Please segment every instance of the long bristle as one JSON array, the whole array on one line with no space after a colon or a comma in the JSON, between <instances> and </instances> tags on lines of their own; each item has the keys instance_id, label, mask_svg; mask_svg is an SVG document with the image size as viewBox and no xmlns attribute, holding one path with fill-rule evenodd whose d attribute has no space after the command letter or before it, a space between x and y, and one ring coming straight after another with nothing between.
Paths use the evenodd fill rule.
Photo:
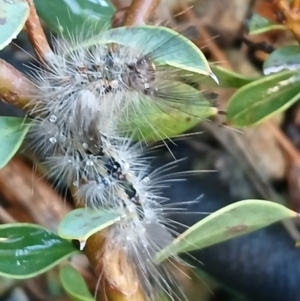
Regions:
<instances>
[{"instance_id":1,"label":"long bristle","mask_svg":"<svg viewBox=\"0 0 300 301\"><path fill-rule=\"evenodd\" d=\"M150 159L143 158L143 149L139 143L134 143L122 126L124 120L129 120L132 112L141 117L143 121L151 126L153 131L157 130L150 120L143 112L142 105L154 105L164 111L175 109L179 111L178 104L201 104L201 97L190 94L189 86L181 86L184 90L178 88L178 72L169 66L165 71L161 66L156 66L155 61L163 52L167 51L166 46L174 46L176 39L158 42L156 50L147 53L147 43L152 43L153 35L138 48L115 44L107 44L95 43L85 47L85 40L80 37L72 37L71 42L57 39L55 47L55 58L51 63L36 69L30 78L37 88L28 107L28 115L33 119L27 138L27 144L47 170L47 176L54 178L60 182L76 188L76 197L85 202L85 206L102 209L110 208L126 216L111 227L106 242L105 252L109 252L113 249L119 249L123 251L128 262L132 264L148 299L154 300L158 289L162 289L169 293L171 289L169 283L171 276L165 266L157 266L153 260L154 255L171 242L174 235L172 224L166 216L169 207L164 209L165 200L161 194L161 190L172 182L172 177L164 175L169 173L174 167L171 163L150 173ZM101 38L101 34L96 37Z\"/></svg>"}]
</instances>

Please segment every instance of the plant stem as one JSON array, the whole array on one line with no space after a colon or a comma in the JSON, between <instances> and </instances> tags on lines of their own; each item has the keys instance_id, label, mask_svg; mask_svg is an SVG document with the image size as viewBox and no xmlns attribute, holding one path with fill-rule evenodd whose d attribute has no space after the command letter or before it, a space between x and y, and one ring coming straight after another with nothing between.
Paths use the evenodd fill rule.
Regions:
<instances>
[{"instance_id":1,"label":"plant stem","mask_svg":"<svg viewBox=\"0 0 300 301\"><path fill-rule=\"evenodd\" d=\"M103 252L103 248L105 247L105 230L100 233L96 233L88 239L84 252L89 259L98 278L101 277L100 284L104 289L105 296L101 296L100 300L127 301L144 301L145 299L140 289L131 265L124 260L123 252L115 248L109 252Z\"/></svg>"},{"instance_id":2,"label":"plant stem","mask_svg":"<svg viewBox=\"0 0 300 301\"><path fill-rule=\"evenodd\" d=\"M48 61L52 59L53 53L49 45L45 35L38 16L34 5L33 0L26 0L30 8L30 11L29 16L25 24L25 28L29 39L34 49L34 50L40 61L44 60Z\"/></svg>"},{"instance_id":3,"label":"plant stem","mask_svg":"<svg viewBox=\"0 0 300 301\"><path fill-rule=\"evenodd\" d=\"M132 0L132 2L127 11L127 12L123 25L125 26L146 24L147 22L153 15L160 2L160 0Z\"/></svg>"},{"instance_id":4,"label":"plant stem","mask_svg":"<svg viewBox=\"0 0 300 301\"><path fill-rule=\"evenodd\" d=\"M0 59L0 97L5 101L23 110L30 100L30 96L34 90L34 86L24 75L2 59ZM53 55L53 53L48 43L34 6L33 0L26 0L30 8L29 16L25 24L25 28L29 39L40 61L45 60L50 61Z\"/></svg>"},{"instance_id":5,"label":"plant stem","mask_svg":"<svg viewBox=\"0 0 300 301\"><path fill-rule=\"evenodd\" d=\"M0 96L4 101L13 105L21 109L23 109L30 100L30 95L32 90L33 92L34 87L26 77L12 66L5 61L0 58Z\"/></svg>"},{"instance_id":6,"label":"plant stem","mask_svg":"<svg viewBox=\"0 0 300 301\"><path fill-rule=\"evenodd\" d=\"M101 296L100 300L117 301L146 301L143 294L139 287L137 279L132 267L127 261L125 257L122 249L118 249L118 246L108 252L105 252L107 232L109 228L93 234L87 241L83 251L87 257L91 265L96 276L100 281L100 287L104 288L105 295ZM77 208L85 207L84 202L77 198L76 197L76 189L72 187L70 189Z\"/></svg>"}]
</instances>

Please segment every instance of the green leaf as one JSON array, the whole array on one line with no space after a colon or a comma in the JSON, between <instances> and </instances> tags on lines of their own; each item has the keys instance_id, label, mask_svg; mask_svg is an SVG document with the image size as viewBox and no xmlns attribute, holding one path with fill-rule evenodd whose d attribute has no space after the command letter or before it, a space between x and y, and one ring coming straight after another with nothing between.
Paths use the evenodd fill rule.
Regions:
<instances>
[{"instance_id":1,"label":"green leaf","mask_svg":"<svg viewBox=\"0 0 300 301\"><path fill-rule=\"evenodd\" d=\"M167 258L172 254L178 254L204 248L257 230L284 219L298 217L297 213L275 202L260 200L244 200L229 205L213 213L196 224L183 233L178 237L167 247L157 254L156 261L161 262Z\"/></svg>"},{"instance_id":2,"label":"green leaf","mask_svg":"<svg viewBox=\"0 0 300 301\"><path fill-rule=\"evenodd\" d=\"M258 34L273 30L282 30L286 29L286 26L279 24L275 24L263 17L259 15L254 13L251 18L249 24L249 34L252 35Z\"/></svg>"},{"instance_id":3,"label":"green leaf","mask_svg":"<svg viewBox=\"0 0 300 301\"><path fill-rule=\"evenodd\" d=\"M270 75L257 80L241 88L232 95L227 105L226 112L226 116L227 124L239 127L247 126L259 123L288 108L300 98L300 91L299 87L300 75L295 71L286 71Z\"/></svg>"},{"instance_id":4,"label":"green leaf","mask_svg":"<svg viewBox=\"0 0 300 301\"><path fill-rule=\"evenodd\" d=\"M284 70L299 70L300 68L300 46L298 45L288 45L290 46L285 46L278 49L271 53L267 59L265 61L263 66L264 74L269 75L267 74L274 73Z\"/></svg>"},{"instance_id":5,"label":"green leaf","mask_svg":"<svg viewBox=\"0 0 300 301\"><path fill-rule=\"evenodd\" d=\"M155 50L155 63L171 66L180 69L196 73L210 76L217 81L216 77L211 70L209 65L205 57L198 47L185 37L172 30L162 26L142 25L144 26L139 26L129 27L125 26L105 31L100 36L92 38L79 47L89 47L96 44L103 44L116 43L134 48L135 48L142 53L148 54Z\"/></svg>"},{"instance_id":6,"label":"green leaf","mask_svg":"<svg viewBox=\"0 0 300 301\"><path fill-rule=\"evenodd\" d=\"M50 269L66 258L79 251L69 242L63 239L54 233L34 224L20 223L14 224L6 224L0 226L0 275L11 278L20 279L24 279L36 276Z\"/></svg>"},{"instance_id":7,"label":"green leaf","mask_svg":"<svg viewBox=\"0 0 300 301\"><path fill-rule=\"evenodd\" d=\"M214 79L216 79L203 53L190 41L176 32L164 27L145 25L144 26L124 27L108 30L73 49L74 51L81 48L88 48L97 44L105 44L114 43L131 47L137 49L141 55L151 53L155 53L154 63L158 66L165 66L167 71L170 67L191 72L195 74L210 76ZM139 139L155 141L164 138L175 136L189 129L204 119L217 113L216 108L195 89L183 83L174 81L170 82L166 78L165 83L169 106L162 107L153 103L153 97L148 97L150 101L143 101L150 104L142 106L140 111L142 114L137 116L133 108L129 119L125 120L124 128L131 130L136 128L140 129L135 138ZM182 94L182 104L174 105L178 100ZM164 102L168 101L163 99L156 101ZM170 72L174 72L173 68Z\"/></svg>"},{"instance_id":8,"label":"green leaf","mask_svg":"<svg viewBox=\"0 0 300 301\"><path fill-rule=\"evenodd\" d=\"M258 79L256 78L252 78L246 77L235 72L228 70L225 68L211 64L210 64L212 72L213 72L218 79L219 81L219 86L225 88L239 88L243 86L256 80ZM206 86L217 86L215 82L208 78L207 79L203 79L200 83Z\"/></svg>"},{"instance_id":9,"label":"green leaf","mask_svg":"<svg viewBox=\"0 0 300 301\"><path fill-rule=\"evenodd\" d=\"M0 117L0 140L1 144L0 149L0 168L3 168L15 154L18 150L29 128L29 124L23 120L25 118L13 117Z\"/></svg>"},{"instance_id":10,"label":"green leaf","mask_svg":"<svg viewBox=\"0 0 300 301\"><path fill-rule=\"evenodd\" d=\"M74 268L70 265L66 265L62 267L61 267L59 275L60 279L60 280L65 291L69 298L73 301L95 301L95 300L89 291L83 278L79 272Z\"/></svg>"},{"instance_id":11,"label":"green leaf","mask_svg":"<svg viewBox=\"0 0 300 301\"><path fill-rule=\"evenodd\" d=\"M96 0L74 0L70 1L66 0L35 0L34 2L39 15L51 30L55 32L63 35L67 38L76 34L85 37L97 34L106 26L110 24L110 20L115 11L110 1L106 0L94 1Z\"/></svg>"},{"instance_id":12,"label":"green leaf","mask_svg":"<svg viewBox=\"0 0 300 301\"><path fill-rule=\"evenodd\" d=\"M0 50L6 47L12 40L16 38L19 33L22 29L29 15L29 7L26 1L22 0L0 0Z\"/></svg>"},{"instance_id":13,"label":"green leaf","mask_svg":"<svg viewBox=\"0 0 300 301\"><path fill-rule=\"evenodd\" d=\"M158 141L176 136L188 130L207 118L216 115L218 111L199 91L188 85L178 82L170 82L167 89L171 92L170 99L173 95L179 98L182 94L182 99L187 101L180 103L174 103L170 100L166 107L157 104L151 97L145 96L141 104L139 111L142 114L138 114L133 110L129 110L129 117L122 126L123 129L128 129L129 131L136 130L133 138L137 140L142 140L150 142ZM164 100L157 100L161 102Z\"/></svg>"},{"instance_id":14,"label":"green leaf","mask_svg":"<svg viewBox=\"0 0 300 301\"><path fill-rule=\"evenodd\" d=\"M104 210L88 208L79 208L69 212L61 221L58 226L58 235L63 238L70 240L78 240L84 245L80 247L83 249L86 241L90 236L99 231L111 225L120 220L121 216L117 213L111 210Z\"/></svg>"}]
</instances>

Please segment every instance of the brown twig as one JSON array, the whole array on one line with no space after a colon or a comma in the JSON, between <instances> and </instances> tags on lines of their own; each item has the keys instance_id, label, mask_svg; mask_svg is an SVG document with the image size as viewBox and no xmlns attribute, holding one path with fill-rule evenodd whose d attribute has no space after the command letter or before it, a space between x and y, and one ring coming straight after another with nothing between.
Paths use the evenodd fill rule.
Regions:
<instances>
[{"instance_id":1,"label":"brown twig","mask_svg":"<svg viewBox=\"0 0 300 301\"><path fill-rule=\"evenodd\" d=\"M33 0L26 0L30 8L30 13L28 18L25 24L25 28L29 39L39 60L44 60L48 61L52 59L53 53L49 45L45 35L38 16L34 5Z\"/></svg>"},{"instance_id":2,"label":"brown twig","mask_svg":"<svg viewBox=\"0 0 300 301\"><path fill-rule=\"evenodd\" d=\"M160 2L160 0L132 0L132 2L127 11L125 19L123 23L124 26L146 24L147 22L153 15Z\"/></svg>"},{"instance_id":3,"label":"brown twig","mask_svg":"<svg viewBox=\"0 0 300 301\"><path fill-rule=\"evenodd\" d=\"M26 104L30 101L30 96L32 90L33 92L34 87L26 77L12 66L0 58L0 97L5 101L21 109L23 109Z\"/></svg>"},{"instance_id":4,"label":"brown twig","mask_svg":"<svg viewBox=\"0 0 300 301\"><path fill-rule=\"evenodd\" d=\"M0 186L1 192L5 198L7 200L21 208L25 208L35 222L51 230L56 230L58 222L65 216L70 209L68 205L64 203L62 199L58 195L46 182L39 178L39 176L33 172L31 168L24 163L20 158L15 157L4 167L0 171Z\"/></svg>"},{"instance_id":5,"label":"brown twig","mask_svg":"<svg viewBox=\"0 0 300 301\"><path fill-rule=\"evenodd\" d=\"M194 24L196 24L197 29L200 34L201 39L201 43L202 45L205 40L207 44L207 47L210 51L215 61L216 61L220 64L219 65L230 70L232 70L232 68L226 57L216 44L209 34L207 32L204 27L199 24L199 22L194 13L186 3L182 1L181 3L181 7L184 13L190 21Z\"/></svg>"},{"instance_id":6,"label":"brown twig","mask_svg":"<svg viewBox=\"0 0 300 301\"><path fill-rule=\"evenodd\" d=\"M84 252L89 259L95 273L100 280L100 289L101 287L103 296L99 296L99 300L104 300L123 301L145 301L145 297L139 287L136 275L133 271L133 267L126 260L123 253L123 250L119 250L115 248L109 252L103 252L105 245L105 232L97 233L88 239Z\"/></svg>"},{"instance_id":7,"label":"brown twig","mask_svg":"<svg viewBox=\"0 0 300 301\"><path fill-rule=\"evenodd\" d=\"M84 250L83 250L89 261L98 279L100 279L100 288L103 288L102 292L104 295L99 299L103 299L117 301L145 301L144 296L138 284L138 281L131 265L127 262L122 249L115 248L109 252L105 251L106 238L108 229L106 229L91 236L87 241ZM84 202L77 198L76 197L76 188L70 188L72 194L78 208L84 207Z\"/></svg>"}]
</instances>

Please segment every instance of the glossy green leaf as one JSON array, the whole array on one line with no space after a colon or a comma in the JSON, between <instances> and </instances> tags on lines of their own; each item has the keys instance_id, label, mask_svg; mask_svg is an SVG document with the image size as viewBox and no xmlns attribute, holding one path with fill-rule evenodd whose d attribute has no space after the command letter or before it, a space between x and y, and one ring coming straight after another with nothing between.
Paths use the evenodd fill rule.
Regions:
<instances>
[{"instance_id":1,"label":"glossy green leaf","mask_svg":"<svg viewBox=\"0 0 300 301\"><path fill-rule=\"evenodd\" d=\"M83 278L79 272L74 268L70 265L66 265L62 267L61 267L59 275L61 283L65 291L69 298L73 301L95 301L95 300L89 291L85 282Z\"/></svg>"},{"instance_id":2,"label":"glossy green leaf","mask_svg":"<svg viewBox=\"0 0 300 301\"><path fill-rule=\"evenodd\" d=\"M69 212L61 221L58 226L58 233L60 237L70 240L79 240L83 244L80 249L83 249L85 243L88 238L95 233L111 225L120 220L120 214L117 213L111 210L104 210L88 208L79 208Z\"/></svg>"},{"instance_id":3,"label":"glossy green leaf","mask_svg":"<svg viewBox=\"0 0 300 301\"><path fill-rule=\"evenodd\" d=\"M29 128L29 124L24 122L24 118L14 117L0 117L0 140L1 144L0 149L0 168L3 168L15 154L18 150Z\"/></svg>"},{"instance_id":4,"label":"glossy green leaf","mask_svg":"<svg viewBox=\"0 0 300 301\"><path fill-rule=\"evenodd\" d=\"M158 252L156 259L158 263L168 258L171 254L178 254L204 248L257 230L279 221L290 218L294 218L298 217L298 214L282 205L274 202L261 200L244 200L229 205L211 214L194 225L175 239L172 243L159 253Z\"/></svg>"},{"instance_id":5,"label":"glossy green leaf","mask_svg":"<svg viewBox=\"0 0 300 301\"><path fill-rule=\"evenodd\" d=\"M144 96L144 101L142 101L138 113L133 109L128 111L129 117L126 122L122 124L122 128L130 131L135 130L134 139L152 142L177 136L190 129L202 121L217 114L218 110L205 98L205 96L191 86L178 82L171 82L168 86L169 96L171 100L172 95L183 99L181 103L169 100L165 106L162 100L156 100L148 96ZM162 102L159 104L155 103L157 102Z\"/></svg>"},{"instance_id":6,"label":"glossy green leaf","mask_svg":"<svg viewBox=\"0 0 300 301\"><path fill-rule=\"evenodd\" d=\"M117 43L123 45L135 48L142 54L148 54L155 51L155 58L154 60L156 64L168 65L180 69L200 74L208 75L217 81L216 77L211 70L209 65L205 57L198 47L185 37L172 30L162 26L143 25L143 26L126 27L126 26L105 31L100 35L89 40L85 44L79 47L88 47L92 45L99 44Z\"/></svg>"},{"instance_id":7,"label":"glossy green leaf","mask_svg":"<svg viewBox=\"0 0 300 301\"><path fill-rule=\"evenodd\" d=\"M266 76L241 88L233 94L227 105L226 112L227 112L226 119L227 124L239 127L247 126L259 123L272 116L287 109L300 98L300 90L299 86L300 82L300 75L295 71L286 71Z\"/></svg>"},{"instance_id":8,"label":"glossy green leaf","mask_svg":"<svg viewBox=\"0 0 300 301\"><path fill-rule=\"evenodd\" d=\"M269 75L267 74L274 73L284 70L300 70L300 46L298 45L288 45L290 46L285 46L278 49L271 53L267 59L265 61L263 66L264 74Z\"/></svg>"},{"instance_id":9,"label":"glossy green leaf","mask_svg":"<svg viewBox=\"0 0 300 301\"><path fill-rule=\"evenodd\" d=\"M0 226L0 275L11 278L20 279L24 279L36 276L48 270L56 265L60 262L78 251L70 242L63 239L54 233L34 224L20 223L15 224L6 224Z\"/></svg>"},{"instance_id":10,"label":"glossy green leaf","mask_svg":"<svg viewBox=\"0 0 300 301\"><path fill-rule=\"evenodd\" d=\"M19 33L22 29L29 15L29 7L26 1L22 0L0 0L0 50L6 47L12 40L16 38Z\"/></svg>"},{"instance_id":11,"label":"glossy green leaf","mask_svg":"<svg viewBox=\"0 0 300 301\"><path fill-rule=\"evenodd\" d=\"M63 34L67 38L75 34L79 34L85 37L93 35L99 32L110 23L111 18L115 11L114 8L109 0L34 0L37 11L39 15L51 30L57 33Z\"/></svg>"},{"instance_id":12,"label":"glossy green leaf","mask_svg":"<svg viewBox=\"0 0 300 301\"><path fill-rule=\"evenodd\" d=\"M254 34L258 34L273 30L277 30L281 29L282 30L286 29L286 26L279 24L275 24L263 17L257 14L253 14L250 20L249 25L249 34L254 35Z\"/></svg>"}]
</instances>

